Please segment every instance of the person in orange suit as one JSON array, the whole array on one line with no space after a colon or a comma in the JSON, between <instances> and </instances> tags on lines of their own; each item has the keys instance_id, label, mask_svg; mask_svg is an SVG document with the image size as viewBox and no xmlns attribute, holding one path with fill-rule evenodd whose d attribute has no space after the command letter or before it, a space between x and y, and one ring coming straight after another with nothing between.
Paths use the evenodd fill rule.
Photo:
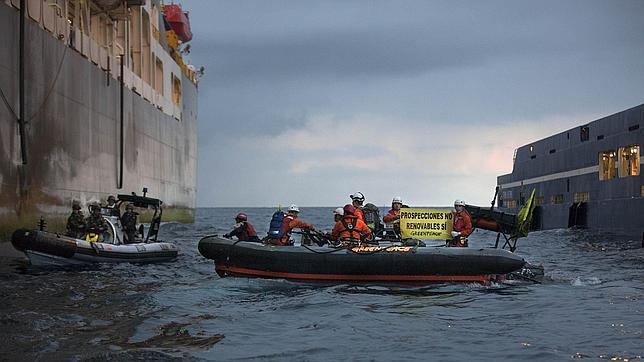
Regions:
<instances>
[{"instance_id":1,"label":"person in orange suit","mask_svg":"<svg viewBox=\"0 0 644 362\"><path fill-rule=\"evenodd\" d=\"M471 216L465 208L465 202L462 200L455 200L454 204L455 210L453 213L453 230L451 233L452 239L447 245L451 247L468 247L468 241L467 237L473 232L472 221Z\"/></svg>"},{"instance_id":2,"label":"person in orange suit","mask_svg":"<svg viewBox=\"0 0 644 362\"><path fill-rule=\"evenodd\" d=\"M239 241L246 241L259 242L261 241L258 237L254 227L249 221L248 223L248 217L246 213L240 212L235 218L236 223L233 230L228 233L223 235L226 238L231 238L235 235Z\"/></svg>"},{"instance_id":3,"label":"person in orange suit","mask_svg":"<svg viewBox=\"0 0 644 362\"><path fill-rule=\"evenodd\" d=\"M331 233L332 240L336 240L344 242L355 243L365 243L368 241L373 239L373 234L369 227L360 219L355 214L356 208L351 205L346 205L344 208L344 214L341 220L336 223Z\"/></svg>"},{"instance_id":4,"label":"person in orange suit","mask_svg":"<svg viewBox=\"0 0 644 362\"><path fill-rule=\"evenodd\" d=\"M363 204L365 199L364 195L360 192L357 192L349 196L353 202L349 205L354 207L355 211L354 216L366 223L363 211L362 210Z\"/></svg>"},{"instance_id":5,"label":"person in orange suit","mask_svg":"<svg viewBox=\"0 0 644 362\"><path fill-rule=\"evenodd\" d=\"M267 240L267 244L278 245L292 245L290 238L293 229L298 228L305 230L315 230L314 225L306 223L302 220L298 219L298 215L300 211L298 206L292 203L287 210L287 213L283 220L281 228L281 233L282 237L279 239L271 239Z\"/></svg>"},{"instance_id":6,"label":"person in orange suit","mask_svg":"<svg viewBox=\"0 0 644 362\"><path fill-rule=\"evenodd\" d=\"M393 227L393 236L400 236L400 211L403 205L402 198L399 196L397 196L392 199L391 209L388 212L383 218L383 221L391 227Z\"/></svg>"}]
</instances>

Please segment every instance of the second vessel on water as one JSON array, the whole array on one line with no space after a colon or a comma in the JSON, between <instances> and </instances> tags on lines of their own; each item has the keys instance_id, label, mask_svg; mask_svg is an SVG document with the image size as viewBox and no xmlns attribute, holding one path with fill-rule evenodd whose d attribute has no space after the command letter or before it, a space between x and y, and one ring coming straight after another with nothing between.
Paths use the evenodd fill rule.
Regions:
<instances>
[{"instance_id":1,"label":"second vessel on water","mask_svg":"<svg viewBox=\"0 0 644 362\"><path fill-rule=\"evenodd\" d=\"M126 243L126 237L118 215L108 208L102 208L102 216L106 223L107 231L102 234L100 240L94 240L94 235L88 232L82 236L73 237L45 231L43 221L39 230L20 229L15 231L12 237L12 243L15 248L25 253L33 265L54 265L59 266L101 263L120 263L124 262L143 263L171 261L177 257L179 248L173 243L157 240L162 211L160 200L143 196L129 195L118 195L117 210L121 203L126 202L135 207L155 210L151 222L146 229L142 224L131 242Z\"/></svg>"}]
</instances>

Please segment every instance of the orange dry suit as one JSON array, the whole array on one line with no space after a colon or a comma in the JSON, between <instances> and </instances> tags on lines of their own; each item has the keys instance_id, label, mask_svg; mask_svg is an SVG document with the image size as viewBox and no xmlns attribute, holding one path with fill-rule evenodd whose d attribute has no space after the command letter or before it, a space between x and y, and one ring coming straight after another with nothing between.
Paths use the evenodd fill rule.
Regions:
<instances>
[{"instance_id":1,"label":"orange dry suit","mask_svg":"<svg viewBox=\"0 0 644 362\"><path fill-rule=\"evenodd\" d=\"M286 215L283 220L281 228L281 232L282 236L281 239L268 239L267 243L275 245L290 245L290 238L292 230L296 228L300 228L306 230L313 230L314 226L296 218L292 215Z\"/></svg>"},{"instance_id":2,"label":"orange dry suit","mask_svg":"<svg viewBox=\"0 0 644 362\"><path fill-rule=\"evenodd\" d=\"M367 222L368 221L364 219L364 213L361 208L357 207L353 214L359 219L363 221L362 222L366 224Z\"/></svg>"},{"instance_id":3,"label":"orange dry suit","mask_svg":"<svg viewBox=\"0 0 644 362\"><path fill-rule=\"evenodd\" d=\"M386 223L390 223L396 220L400 219L399 212L400 214L400 210L398 210L390 209L387 214L383 217L383 221Z\"/></svg>"},{"instance_id":4,"label":"orange dry suit","mask_svg":"<svg viewBox=\"0 0 644 362\"><path fill-rule=\"evenodd\" d=\"M460 212L453 212L453 230L461 233L462 234L454 238L450 241L449 246L456 247L468 247L467 237L473 232L472 222L471 217L465 208Z\"/></svg>"},{"instance_id":5,"label":"orange dry suit","mask_svg":"<svg viewBox=\"0 0 644 362\"><path fill-rule=\"evenodd\" d=\"M401 234L399 221L400 219L400 211L402 210L396 210L392 208L388 212L383 218L383 221L388 224L392 224L393 228L393 235L390 231L386 234L387 236L400 237L400 232Z\"/></svg>"},{"instance_id":6,"label":"orange dry suit","mask_svg":"<svg viewBox=\"0 0 644 362\"><path fill-rule=\"evenodd\" d=\"M364 221L353 215L345 215L341 220L336 223L331 233L332 240L352 241L355 242L372 239L372 231L364 222Z\"/></svg>"}]
</instances>

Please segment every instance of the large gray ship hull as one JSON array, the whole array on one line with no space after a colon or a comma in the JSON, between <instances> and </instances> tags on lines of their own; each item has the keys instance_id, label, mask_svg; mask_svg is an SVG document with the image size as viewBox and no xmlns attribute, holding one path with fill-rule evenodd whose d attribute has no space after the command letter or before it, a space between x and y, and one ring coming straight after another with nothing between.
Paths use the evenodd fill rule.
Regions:
<instances>
[{"instance_id":1,"label":"large gray ship hull","mask_svg":"<svg viewBox=\"0 0 644 362\"><path fill-rule=\"evenodd\" d=\"M105 70L93 63L80 53L42 28L38 23L27 19L25 26L25 54L23 60L25 68L25 130L23 138L19 131L19 51L20 11L0 2L0 89L6 102L0 102L0 234L5 236L19 226L33 227L40 216L48 217L51 225L61 222L70 211L71 199L78 199L83 203L104 200L108 194L138 192L147 187L151 196L164 200L164 220L192 221L194 217L197 157L197 86L182 75L182 115L180 120L161 111L157 107L129 88L124 87L122 103L118 66L110 65L117 69ZM25 146L26 153L23 159L21 145Z\"/></svg>"},{"instance_id":2,"label":"large gray ship hull","mask_svg":"<svg viewBox=\"0 0 644 362\"><path fill-rule=\"evenodd\" d=\"M575 227L616 233L639 238L644 234L644 175L642 168L644 161L641 152L644 145L644 104L597 120L581 126L523 146L517 149L512 173L498 177L497 183L501 188L498 201L501 210L516 212L535 188L536 205L533 223L533 229L551 229ZM615 158L614 164L603 161L605 156ZM629 159L623 156L632 157L630 162L623 161Z\"/></svg>"}]
</instances>

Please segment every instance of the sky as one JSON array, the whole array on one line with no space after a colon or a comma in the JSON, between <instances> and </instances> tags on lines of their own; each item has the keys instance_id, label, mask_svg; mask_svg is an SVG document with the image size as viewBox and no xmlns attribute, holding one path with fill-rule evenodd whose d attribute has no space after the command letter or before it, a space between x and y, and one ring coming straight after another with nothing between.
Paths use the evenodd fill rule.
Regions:
<instances>
[{"instance_id":1,"label":"sky","mask_svg":"<svg viewBox=\"0 0 644 362\"><path fill-rule=\"evenodd\" d=\"M380 206L389 205L393 196L401 196L409 206L445 206L460 198L473 205L488 205L493 197L497 176L511 172L513 151L522 145L644 103L644 0L490 1L243 1L180 0L189 13L194 36L188 61L207 70L199 85L197 207L239 207L287 205L336 207L350 202L349 194L362 191L367 201Z\"/></svg>"}]
</instances>

